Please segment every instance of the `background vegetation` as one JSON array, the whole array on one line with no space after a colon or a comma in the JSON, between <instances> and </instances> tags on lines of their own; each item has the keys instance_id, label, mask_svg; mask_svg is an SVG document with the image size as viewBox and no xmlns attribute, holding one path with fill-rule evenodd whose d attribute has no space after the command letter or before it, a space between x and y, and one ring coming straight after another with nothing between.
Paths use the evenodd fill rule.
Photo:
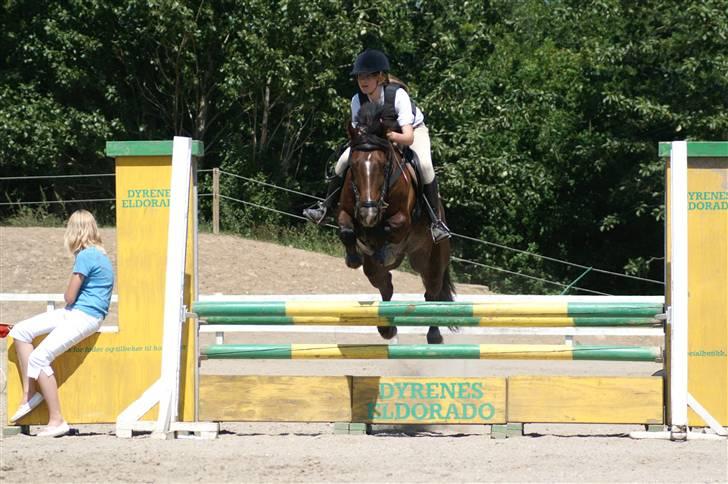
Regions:
<instances>
[{"instance_id":1,"label":"background vegetation","mask_svg":"<svg viewBox=\"0 0 728 484\"><path fill-rule=\"evenodd\" d=\"M0 177L112 172L113 162L103 156L105 140L166 139L177 134L205 141L206 152L202 168L220 167L230 172L320 194L327 158L343 138L350 97L355 87L347 75L355 55L368 46L384 50L426 114L450 224L457 233L578 263L662 280L663 228L663 162L657 158L657 142L675 139L728 140L728 10L724 0L567 1L323 0L292 1L280 0L3 0L0 4ZM113 178L90 177L79 180L2 181L2 201L113 197ZM458 256L568 284L584 270L487 245L456 240ZM512 292L554 292L554 286L479 267L456 265L458 276ZM222 188L226 195L297 213L310 202L301 197L254 189L239 179L225 177ZM292 220L235 204L226 204L224 228L246 234L259 225L290 233ZM578 285L614 293L660 293L661 287L591 274ZM102 219L113 223L113 205L93 206ZM1 218L18 217L16 207L2 206ZM77 208L52 205L44 213Z\"/></svg>"}]
</instances>

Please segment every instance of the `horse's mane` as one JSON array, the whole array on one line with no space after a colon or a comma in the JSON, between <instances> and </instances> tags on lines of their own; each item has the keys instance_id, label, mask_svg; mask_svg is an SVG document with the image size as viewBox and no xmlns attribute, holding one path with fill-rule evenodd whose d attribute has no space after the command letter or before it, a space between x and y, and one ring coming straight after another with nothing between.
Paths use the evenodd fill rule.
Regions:
<instances>
[{"instance_id":1,"label":"horse's mane","mask_svg":"<svg viewBox=\"0 0 728 484\"><path fill-rule=\"evenodd\" d=\"M386 148L390 145L386 138L386 131L395 131L402 132L397 120L397 116L396 112L392 107L369 102L362 105L356 118L358 135L352 142L353 147L368 145L378 148Z\"/></svg>"}]
</instances>

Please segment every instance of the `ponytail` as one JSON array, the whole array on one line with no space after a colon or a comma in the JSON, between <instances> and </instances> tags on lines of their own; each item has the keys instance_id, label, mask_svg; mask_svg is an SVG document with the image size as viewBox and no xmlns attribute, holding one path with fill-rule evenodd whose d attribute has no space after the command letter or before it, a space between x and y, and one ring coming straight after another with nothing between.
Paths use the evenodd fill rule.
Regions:
<instances>
[{"instance_id":1,"label":"ponytail","mask_svg":"<svg viewBox=\"0 0 728 484\"><path fill-rule=\"evenodd\" d=\"M409 89L406 83L397 77L387 72L386 77L386 84L397 84L401 86L405 89L405 91L409 92Z\"/></svg>"}]
</instances>

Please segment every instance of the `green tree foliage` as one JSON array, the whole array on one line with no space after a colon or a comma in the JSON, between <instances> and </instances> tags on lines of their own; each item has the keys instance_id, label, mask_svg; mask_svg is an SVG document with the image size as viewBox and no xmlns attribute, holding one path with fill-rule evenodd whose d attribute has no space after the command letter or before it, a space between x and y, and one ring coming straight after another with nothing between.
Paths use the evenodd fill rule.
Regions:
<instances>
[{"instance_id":1,"label":"green tree foliage","mask_svg":"<svg viewBox=\"0 0 728 484\"><path fill-rule=\"evenodd\" d=\"M663 166L656 153L657 142L674 139L728 140L728 11L723 0L566 1L326 0L71 0L66 2L5 0L0 7L0 176L112 172L112 162L102 155L106 139L167 139L176 134L203 140L207 149L202 168L217 166L239 175L320 193L330 152L344 141L350 100L356 86L347 76L355 55L366 47L382 48L390 57L394 72L406 81L426 116L451 227L458 233L487 240L490 246L456 238L457 255L483 264L567 284L584 270L501 248L506 246L600 268L662 280L663 228ZM82 181L2 182L2 201L113 197L112 178L89 178ZM456 263L458 277L483 282L506 292L559 292L559 286L487 268ZM310 201L257 186L237 177L222 178L226 196L296 213ZM290 224L289 220L227 201L223 221L243 232L253 224ZM660 293L661 287L616 279L591 272L577 285L608 292Z\"/></svg>"}]
</instances>

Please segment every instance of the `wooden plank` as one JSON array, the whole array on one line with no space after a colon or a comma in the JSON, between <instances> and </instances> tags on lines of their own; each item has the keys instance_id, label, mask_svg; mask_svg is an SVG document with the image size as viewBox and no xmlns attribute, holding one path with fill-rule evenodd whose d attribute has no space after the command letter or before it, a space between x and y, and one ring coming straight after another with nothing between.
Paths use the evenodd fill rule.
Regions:
<instances>
[{"instance_id":1,"label":"wooden plank","mask_svg":"<svg viewBox=\"0 0 728 484\"><path fill-rule=\"evenodd\" d=\"M728 194L728 158L692 158L688 158L688 270L689 292L688 315L688 392L723 426L728 426ZM692 426L706 426L703 420L690 409L688 423ZM724 153L728 155L728 143L724 143Z\"/></svg>"},{"instance_id":2,"label":"wooden plank","mask_svg":"<svg viewBox=\"0 0 728 484\"><path fill-rule=\"evenodd\" d=\"M397 377L353 377L353 390L352 421L357 422L383 424L483 424L504 423L506 414L506 378L488 378L439 377L427 378Z\"/></svg>"},{"instance_id":3,"label":"wooden plank","mask_svg":"<svg viewBox=\"0 0 728 484\"><path fill-rule=\"evenodd\" d=\"M698 158L691 154L689 142L688 175L688 277L689 290L688 313L688 392L715 418L724 426L728 425L728 365L726 361L728 350L728 293L725 282L728 278L728 211L725 204L726 191L725 182L728 176L728 158L722 156ZM670 210L666 210L666 262L668 286L666 292L668 305L671 289L669 284L672 265L671 252L672 243ZM688 422L690 426L706 426L705 422L693 411L688 410ZM669 191L671 174L668 157L666 183L668 208L672 202L672 195ZM714 146L725 154L725 142ZM669 342L670 332L669 326L666 330L666 341ZM667 368L670 372L668 357Z\"/></svg>"},{"instance_id":4,"label":"wooden plank","mask_svg":"<svg viewBox=\"0 0 728 484\"><path fill-rule=\"evenodd\" d=\"M659 377L579 377L557 376L517 376L508 378L508 401L507 418L509 422L538 423L571 423L658 424L663 422L663 379Z\"/></svg>"},{"instance_id":5,"label":"wooden plank","mask_svg":"<svg viewBox=\"0 0 728 484\"><path fill-rule=\"evenodd\" d=\"M329 376L325 377L303 376L233 376L201 375L199 392L200 398L199 406L200 420L225 421L332 422L339 421L351 422L351 378L346 376Z\"/></svg>"}]
</instances>

